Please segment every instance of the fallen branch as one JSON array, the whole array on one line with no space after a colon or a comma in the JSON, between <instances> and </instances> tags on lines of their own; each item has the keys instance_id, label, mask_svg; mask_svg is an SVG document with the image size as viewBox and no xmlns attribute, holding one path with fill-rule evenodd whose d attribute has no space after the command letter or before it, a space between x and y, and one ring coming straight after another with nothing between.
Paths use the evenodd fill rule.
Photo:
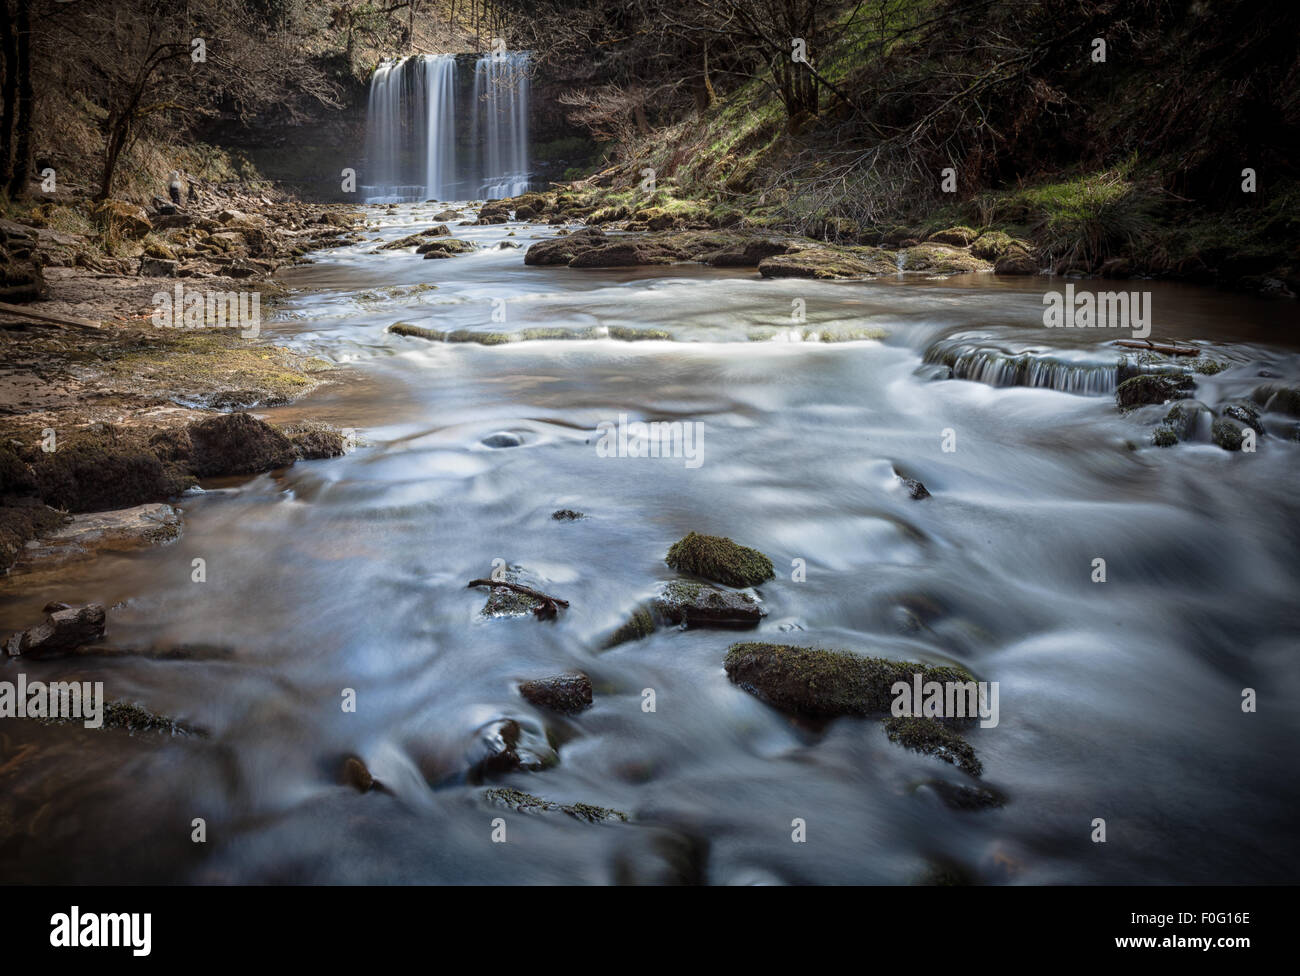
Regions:
<instances>
[{"instance_id":1,"label":"fallen branch","mask_svg":"<svg viewBox=\"0 0 1300 976\"><path fill-rule=\"evenodd\" d=\"M1159 352L1176 356L1197 356L1201 353L1197 347L1179 346L1174 344L1154 343L1149 340L1116 340L1115 345L1126 348L1133 348Z\"/></svg>"},{"instance_id":2,"label":"fallen branch","mask_svg":"<svg viewBox=\"0 0 1300 976\"><path fill-rule=\"evenodd\" d=\"M81 319L42 312L33 311L23 306L0 302L0 311L7 314L62 326L100 330L102 328L101 324Z\"/></svg>"},{"instance_id":3,"label":"fallen branch","mask_svg":"<svg viewBox=\"0 0 1300 976\"><path fill-rule=\"evenodd\" d=\"M502 587L542 601L544 605L549 604L565 607L569 607L569 602L523 585L503 580L497 580L480 578L472 580L467 584L467 588L472 588L477 586Z\"/></svg>"}]
</instances>

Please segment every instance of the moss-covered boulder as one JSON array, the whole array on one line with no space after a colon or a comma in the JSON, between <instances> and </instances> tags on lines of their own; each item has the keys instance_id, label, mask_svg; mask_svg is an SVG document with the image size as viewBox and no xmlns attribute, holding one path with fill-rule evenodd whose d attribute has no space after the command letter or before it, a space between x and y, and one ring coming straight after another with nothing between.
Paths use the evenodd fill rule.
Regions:
<instances>
[{"instance_id":1,"label":"moss-covered boulder","mask_svg":"<svg viewBox=\"0 0 1300 976\"><path fill-rule=\"evenodd\" d=\"M971 228L963 226L955 226L929 234L927 241L957 247L965 247L973 243L979 235L977 231Z\"/></svg>"},{"instance_id":2,"label":"moss-covered boulder","mask_svg":"<svg viewBox=\"0 0 1300 976\"><path fill-rule=\"evenodd\" d=\"M822 718L850 715L872 715L890 711L894 695L891 689L897 681L911 683L918 673L924 682L970 681L970 676L955 667L937 667L914 662L902 662L818 648L753 642L732 645L724 661L725 670L733 682L774 707L800 715Z\"/></svg>"},{"instance_id":3,"label":"moss-covered boulder","mask_svg":"<svg viewBox=\"0 0 1300 976\"><path fill-rule=\"evenodd\" d=\"M1040 271L1039 263L1026 251L1017 248L1013 248L998 258L994 266L994 273L999 275L1018 276L1037 275Z\"/></svg>"},{"instance_id":4,"label":"moss-covered boulder","mask_svg":"<svg viewBox=\"0 0 1300 976\"><path fill-rule=\"evenodd\" d=\"M64 522L65 518L63 514L40 503L34 499L25 499L20 503L0 505L0 574L5 574L24 552L27 542L43 534L58 529Z\"/></svg>"},{"instance_id":5,"label":"moss-covered boulder","mask_svg":"<svg viewBox=\"0 0 1300 976\"><path fill-rule=\"evenodd\" d=\"M691 533L669 547L665 561L672 568L729 586L738 587L755 586L774 577L774 566L768 557L754 549L739 545L728 538Z\"/></svg>"},{"instance_id":6,"label":"moss-covered boulder","mask_svg":"<svg viewBox=\"0 0 1300 976\"><path fill-rule=\"evenodd\" d=\"M197 477L255 474L290 465L298 456L294 444L279 430L262 420L241 412L216 416L189 425L187 431L192 447L189 466Z\"/></svg>"},{"instance_id":7,"label":"moss-covered boulder","mask_svg":"<svg viewBox=\"0 0 1300 976\"><path fill-rule=\"evenodd\" d=\"M704 583L687 580L673 580L665 583L652 602L653 609L668 622L693 627L728 627L741 628L757 626L767 612L750 594L726 590Z\"/></svg>"},{"instance_id":8,"label":"moss-covered boulder","mask_svg":"<svg viewBox=\"0 0 1300 976\"><path fill-rule=\"evenodd\" d=\"M972 776L981 776L982 764L978 759L972 746L950 726L933 718L892 716L883 721L887 736L891 741L917 752L934 756L956 766Z\"/></svg>"},{"instance_id":9,"label":"moss-covered boulder","mask_svg":"<svg viewBox=\"0 0 1300 976\"><path fill-rule=\"evenodd\" d=\"M163 500L177 495L193 484L193 479L180 464L166 464L140 437L105 424L72 434L63 440L54 452L41 452L33 460L32 467L41 498L49 505L72 512L125 508L146 502Z\"/></svg>"},{"instance_id":10,"label":"moss-covered boulder","mask_svg":"<svg viewBox=\"0 0 1300 976\"><path fill-rule=\"evenodd\" d=\"M992 266L989 262L978 257L971 252L960 248L931 242L908 248L903 251L903 270L913 272L924 272L936 275L992 271Z\"/></svg>"},{"instance_id":11,"label":"moss-covered boulder","mask_svg":"<svg viewBox=\"0 0 1300 976\"><path fill-rule=\"evenodd\" d=\"M532 704L565 714L574 714L590 707L593 702L593 689L591 680L586 674L579 672L551 676L524 682L519 687L520 695Z\"/></svg>"},{"instance_id":12,"label":"moss-covered boulder","mask_svg":"<svg viewBox=\"0 0 1300 976\"><path fill-rule=\"evenodd\" d=\"M759 274L766 278L850 279L871 277L896 273L896 263L883 252L870 249L850 250L816 246L805 246L787 253L774 255L761 260L758 265Z\"/></svg>"},{"instance_id":13,"label":"moss-covered boulder","mask_svg":"<svg viewBox=\"0 0 1300 976\"><path fill-rule=\"evenodd\" d=\"M1148 404L1160 404L1176 399L1188 398L1195 384L1190 377L1181 375L1143 374L1124 381L1117 387L1115 396L1117 405L1122 411Z\"/></svg>"},{"instance_id":14,"label":"moss-covered boulder","mask_svg":"<svg viewBox=\"0 0 1300 976\"><path fill-rule=\"evenodd\" d=\"M584 228L583 230L531 245L525 253L523 262L527 265L567 265L581 254L606 244L609 240L603 232L596 228Z\"/></svg>"},{"instance_id":15,"label":"moss-covered boulder","mask_svg":"<svg viewBox=\"0 0 1300 976\"><path fill-rule=\"evenodd\" d=\"M1211 429L1211 439L1215 444L1228 451L1240 451L1247 440L1247 426L1239 421L1229 417L1220 417L1213 422Z\"/></svg>"},{"instance_id":16,"label":"moss-covered boulder","mask_svg":"<svg viewBox=\"0 0 1300 976\"><path fill-rule=\"evenodd\" d=\"M1300 388L1286 386L1279 384L1262 384L1252 391L1251 398L1268 412L1285 414L1295 417L1300 417Z\"/></svg>"},{"instance_id":17,"label":"moss-covered boulder","mask_svg":"<svg viewBox=\"0 0 1300 976\"><path fill-rule=\"evenodd\" d=\"M1025 251L1025 248L1003 231L986 231L977 238L970 246L971 253L982 260L994 262L1017 247Z\"/></svg>"},{"instance_id":18,"label":"moss-covered boulder","mask_svg":"<svg viewBox=\"0 0 1300 976\"><path fill-rule=\"evenodd\" d=\"M649 240L636 239L615 241L602 246L588 249L574 256L568 266L574 268L611 268L668 264L684 259L689 255L668 243Z\"/></svg>"},{"instance_id":19,"label":"moss-covered boulder","mask_svg":"<svg viewBox=\"0 0 1300 976\"><path fill-rule=\"evenodd\" d=\"M424 242L416 248L416 253L423 255L425 259L441 258L475 251L478 247L472 242L455 238L446 237Z\"/></svg>"}]
</instances>

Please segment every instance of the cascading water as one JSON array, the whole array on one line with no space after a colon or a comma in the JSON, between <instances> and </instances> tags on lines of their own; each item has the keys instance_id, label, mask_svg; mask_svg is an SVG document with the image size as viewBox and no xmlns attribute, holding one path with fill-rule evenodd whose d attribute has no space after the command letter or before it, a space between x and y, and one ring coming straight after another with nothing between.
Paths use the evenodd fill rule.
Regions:
<instances>
[{"instance_id":1,"label":"cascading water","mask_svg":"<svg viewBox=\"0 0 1300 976\"><path fill-rule=\"evenodd\" d=\"M507 52L481 56L476 61L471 88L459 80L456 54L424 55L381 63L372 77L368 106L367 133L367 176L361 188L367 203L409 202L433 199L499 198L525 192L529 184L528 115L529 109L529 55L525 52ZM457 127L458 117L470 128L467 142Z\"/></svg>"},{"instance_id":2,"label":"cascading water","mask_svg":"<svg viewBox=\"0 0 1300 976\"><path fill-rule=\"evenodd\" d=\"M529 65L526 51L488 55L479 58L475 67L473 94L475 132L474 143L479 152L481 180L477 195L490 199L517 195L527 190L529 180L528 129Z\"/></svg>"}]
</instances>

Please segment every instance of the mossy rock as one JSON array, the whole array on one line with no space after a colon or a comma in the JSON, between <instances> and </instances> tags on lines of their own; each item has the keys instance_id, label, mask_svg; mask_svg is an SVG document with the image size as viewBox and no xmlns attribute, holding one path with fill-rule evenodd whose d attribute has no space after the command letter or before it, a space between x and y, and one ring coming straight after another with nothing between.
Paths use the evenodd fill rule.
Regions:
<instances>
[{"instance_id":1,"label":"mossy rock","mask_svg":"<svg viewBox=\"0 0 1300 976\"><path fill-rule=\"evenodd\" d=\"M160 501L178 495L194 483L182 466L167 464L139 437L119 433L105 424L97 428L76 434L60 443L56 452L38 454L32 465L40 496L48 505L72 512L83 512L131 507L146 502Z\"/></svg>"},{"instance_id":2,"label":"mossy rock","mask_svg":"<svg viewBox=\"0 0 1300 976\"><path fill-rule=\"evenodd\" d=\"M1268 412L1281 413L1295 417L1300 417L1300 388L1284 386L1279 384L1262 384L1252 391L1251 398Z\"/></svg>"},{"instance_id":3,"label":"mossy rock","mask_svg":"<svg viewBox=\"0 0 1300 976\"><path fill-rule=\"evenodd\" d=\"M984 232L970 246L970 250L973 255L987 261L995 261L1014 250L1019 250L1028 253L1029 249L1024 243L1013 238L1005 232L994 230Z\"/></svg>"},{"instance_id":4,"label":"mossy rock","mask_svg":"<svg viewBox=\"0 0 1300 976\"><path fill-rule=\"evenodd\" d=\"M631 613L627 620L616 629L604 643L603 648L608 649L649 636L656 628L654 618L650 610L644 607L639 607Z\"/></svg>"},{"instance_id":5,"label":"mossy rock","mask_svg":"<svg viewBox=\"0 0 1300 976\"><path fill-rule=\"evenodd\" d=\"M28 541L58 528L65 522L65 515L27 498L22 504L0 505L0 574L7 572L24 550Z\"/></svg>"},{"instance_id":6,"label":"mossy rock","mask_svg":"<svg viewBox=\"0 0 1300 976\"><path fill-rule=\"evenodd\" d=\"M1247 438L1246 431L1250 428L1233 418L1221 417L1215 420L1211 428L1211 439L1215 444L1228 451L1240 451L1245 443Z\"/></svg>"},{"instance_id":7,"label":"mossy rock","mask_svg":"<svg viewBox=\"0 0 1300 976\"><path fill-rule=\"evenodd\" d=\"M1124 381L1117 387L1115 396L1117 405L1122 411L1148 404L1161 404L1173 399L1188 398L1195 382L1188 376L1177 376L1158 374L1143 374Z\"/></svg>"},{"instance_id":8,"label":"mossy rock","mask_svg":"<svg viewBox=\"0 0 1300 976\"><path fill-rule=\"evenodd\" d=\"M653 609L670 623L696 627L705 626L740 628L757 626L766 615L765 611L750 594L726 590L704 583L679 579L667 582L652 602Z\"/></svg>"},{"instance_id":9,"label":"mossy rock","mask_svg":"<svg viewBox=\"0 0 1300 976\"><path fill-rule=\"evenodd\" d=\"M1041 271L1038 262L1027 252L1017 248L1013 248L998 258L994 266L994 273L1000 275L1014 275L1018 276L1037 275Z\"/></svg>"},{"instance_id":10,"label":"mossy rock","mask_svg":"<svg viewBox=\"0 0 1300 976\"><path fill-rule=\"evenodd\" d=\"M191 424L187 430L193 449L190 459L190 469L199 477L255 474L290 465L298 456L294 444L280 431L264 421L242 412L221 415Z\"/></svg>"},{"instance_id":11,"label":"mossy rock","mask_svg":"<svg viewBox=\"0 0 1300 976\"><path fill-rule=\"evenodd\" d=\"M864 278L896 273L897 268L894 262L883 257L883 253L866 250L857 253L826 247L811 246L787 253L770 256L760 261L757 269L764 278L781 278L788 277L824 280Z\"/></svg>"},{"instance_id":12,"label":"mossy rock","mask_svg":"<svg viewBox=\"0 0 1300 976\"><path fill-rule=\"evenodd\" d=\"M971 228L963 226L956 226L932 233L928 236L927 241L939 244L943 244L955 247L966 247L973 243L979 236L978 232Z\"/></svg>"},{"instance_id":13,"label":"mossy rock","mask_svg":"<svg viewBox=\"0 0 1300 976\"><path fill-rule=\"evenodd\" d=\"M978 759L972 746L958 733L947 725L933 718L914 716L892 716L882 722L890 741L924 754L934 756L956 766L972 776L979 777L982 773L982 764Z\"/></svg>"},{"instance_id":14,"label":"mossy rock","mask_svg":"<svg viewBox=\"0 0 1300 976\"><path fill-rule=\"evenodd\" d=\"M576 819L589 824L612 823L626 823L629 819L628 814L618 810L584 803L563 804L543 799L516 789L508 788L495 788L484 791L483 795L491 804L508 807L522 813L562 812Z\"/></svg>"},{"instance_id":15,"label":"mossy rock","mask_svg":"<svg viewBox=\"0 0 1300 976\"><path fill-rule=\"evenodd\" d=\"M565 714L574 714L591 707L593 700L593 689L591 680L586 674L578 672L553 676L527 681L521 684L519 689L521 696L534 705Z\"/></svg>"},{"instance_id":16,"label":"mossy rock","mask_svg":"<svg viewBox=\"0 0 1300 976\"><path fill-rule=\"evenodd\" d=\"M816 718L827 718L849 715L862 716L889 712L894 698L893 685L901 681L910 684L918 673L924 682L968 682L970 675L955 667L937 667L914 662L902 662L819 648L754 642L731 645L724 661L724 667L733 682L767 703L784 711Z\"/></svg>"},{"instance_id":17,"label":"mossy rock","mask_svg":"<svg viewBox=\"0 0 1300 976\"><path fill-rule=\"evenodd\" d=\"M927 243L908 248L903 251L903 271L927 272L933 274L950 274L992 271L992 265L966 250L936 243Z\"/></svg>"},{"instance_id":18,"label":"mossy rock","mask_svg":"<svg viewBox=\"0 0 1300 976\"><path fill-rule=\"evenodd\" d=\"M1195 434L1201 414L1210 415L1210 410L1206 405L1194 399L1183 399L1175 402L1166 415L1162 424L1153 435L1153 443L1157 446L1171 446L1177 442L1187 440Z\"/></svg>"},{"instance_id":19,"label":"mossy rock","mask_svg":"<svg viewBox=\"0 0 1300 976\"><path fill-rule=\"evenodd\" d=\"M672 568L729 586L740 587L755 586L775 576L773 564L768 557L754 549L738 545L728 538L697 534L693 531L671 546L664 561Z\"/></svg>"}]
</instances>

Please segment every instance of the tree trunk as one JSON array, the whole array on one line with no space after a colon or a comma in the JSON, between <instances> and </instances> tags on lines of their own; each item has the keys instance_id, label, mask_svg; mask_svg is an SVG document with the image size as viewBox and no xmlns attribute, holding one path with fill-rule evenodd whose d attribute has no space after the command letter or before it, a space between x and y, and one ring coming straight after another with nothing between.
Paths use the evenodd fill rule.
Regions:
<instances>
[{"instance_id":1,"label":"tree trunk","mask_svg":"<svg viewBox=\"0 0 1300 976\"><path fill-rule=\"evenodd\" d=\"M29 6L24 0L20 0L18 7L17 26L17 94L15 119L16 141L13 159L13 169L9 184L9 195L12 200L26 195L30 173L32 147L31 142L33 123L34 95L31 73L31 39Z\"/></svg>"},{"instance_id":2,"label":"tree trunk","mask_svg":"<svg viewBox=\"0 0 1300 976\"><path fill-rule=\"evenodd\" d=\"M7 188L13 176L13 156L12 151L14 124L14 114L17 97L17 46L13 19L9 9L8 0L0 0L0 26L4 72L0 97L3 103L2 115L0 115L0 188Z\"/></svg>"}]
</instances>

